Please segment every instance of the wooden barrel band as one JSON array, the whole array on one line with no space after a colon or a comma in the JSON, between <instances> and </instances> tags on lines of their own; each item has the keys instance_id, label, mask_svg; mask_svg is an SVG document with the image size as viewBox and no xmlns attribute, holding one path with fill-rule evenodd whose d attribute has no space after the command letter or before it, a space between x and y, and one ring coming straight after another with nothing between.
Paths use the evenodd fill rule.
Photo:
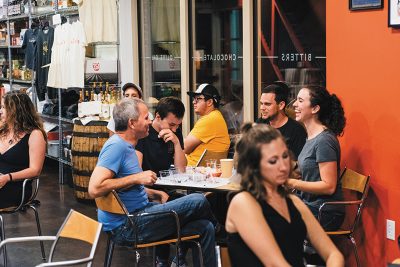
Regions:
<instances>
[{"instance_id":1,"label":"wooden barrel band","mask_svg":"<svg viewBox=\"0 0 400 267\"><path fill-rule=\"evenodd\" d=\"M88 189L87 187L82 187L75 184L74 185L74 189L77 191L83 192L87 193Z\"/></svg>"},{"instance_id":2,"label":"wooden barrel band","mask_svg":"<svg viewBox=\"0 0 400 267\"><path fill-rule=\"evenodd\" d=\"M76 175L83 176L87 176L88 178L86 179L89 179L90 175L91 177L92 172L84 171L85 170L80 170L73 168L73 174Z\"/></svg>"},{"instance_id":3,"label":"wooden barrel band","mask_svg":"<svg viewBox=\"0 0 400 267\"><path fill-rule=\"evenodd\" d=\"M98 157L100 152L90 152L80 151L76 151L72 150L71 152L72 156L90 157Z\"/></svg>"},{"instance_id":4,"label":"wooden barrel band","mask_svg":"<svg viewBox=\"0 0 400 267\"><path fill-rule=\"evenodd\" d=\"M97 138L109 138L109 133L103 133L105 132L97 133L80 132L73 132L73 136L76 137L80 137Z\"/></svg>"}]
</instances>

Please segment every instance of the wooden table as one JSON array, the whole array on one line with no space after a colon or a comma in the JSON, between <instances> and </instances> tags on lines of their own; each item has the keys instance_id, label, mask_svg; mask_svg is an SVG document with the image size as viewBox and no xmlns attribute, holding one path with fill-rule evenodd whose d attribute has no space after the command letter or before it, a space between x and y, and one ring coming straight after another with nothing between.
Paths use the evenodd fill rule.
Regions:
<instances>
[{"instance_id":1,"label":"wooden table","mask_svg":"<svg viewBox=\"0 0 400 267\"><path fill-rule=\"evenodd\" d=\"M239 191L240 189L240 185L236 183L232 183L230 182L227 184L221 186L215 187L207 187L205 181L204 183L200 183L197 185L194 184L190 185L180 183L176 182L168 182L168 184L161 183L157 182L159 183L155 183L152 187L156 189L181 189L190 191L211 192L221 193L224 192ZM218 178L221 179L230 179L228 178Z\"/></svg>"}]
</instances>

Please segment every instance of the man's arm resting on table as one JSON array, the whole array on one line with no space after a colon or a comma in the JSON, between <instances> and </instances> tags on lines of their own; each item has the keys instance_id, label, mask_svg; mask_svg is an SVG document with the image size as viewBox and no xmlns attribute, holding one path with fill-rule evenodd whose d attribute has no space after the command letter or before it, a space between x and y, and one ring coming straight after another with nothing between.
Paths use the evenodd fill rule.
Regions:
<instances>
[{"instance_id":1,"label":"man's arm resting on table","mask_svg":"<svg viewBox=\"0 0 400 267\"><path fill-rule=\"evenodd\" d=\"M113 179L115 175L114 172L104 167L96 166L91 176L88 189L89 195L93 198L101 197L107 194L113 190L116 190L129 187L133 185L141 184L146 185L152 185L156 182L157 178L155 173L151 171L146 171L135 174L130 175L116 179Z\"/></svg>"}]
</instances>

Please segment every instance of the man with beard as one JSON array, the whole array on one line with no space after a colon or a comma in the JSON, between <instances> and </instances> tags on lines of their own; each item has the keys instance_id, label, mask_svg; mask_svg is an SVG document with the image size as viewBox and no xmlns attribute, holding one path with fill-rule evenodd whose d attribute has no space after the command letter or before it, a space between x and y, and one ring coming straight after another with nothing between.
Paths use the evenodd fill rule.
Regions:
<instances>
[{"instance_id":1,"label":"man with beard","mask_svg":"<svg viewBox=\"0 0 400 267\"><path fill-rule=\"evenodd\" d=\"M285 114L285 108L287 104L290 89L286 83L278 81L276 81L261 90L260 105L261 117L255 121L258 123L266 123L279 130L286 140L288 147L293 153L296 161L306 141L307 135L303 126Z\"/></svg>"}]
</instances>

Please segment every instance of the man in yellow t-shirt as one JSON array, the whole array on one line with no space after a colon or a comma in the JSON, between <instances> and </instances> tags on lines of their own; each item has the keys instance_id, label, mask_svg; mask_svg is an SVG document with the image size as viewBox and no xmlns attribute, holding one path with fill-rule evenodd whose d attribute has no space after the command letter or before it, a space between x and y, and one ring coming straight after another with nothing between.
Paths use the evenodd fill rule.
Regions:
<instances>
[{"instance_id":1,"label":"man in yellow t-shirt","mask_svg":"<svg viewBox=\"0 0 400 267\"><path fill-rule=\"evenodd\" d=\"M195 166L205 149L215 152L221 152L228 151L230 143L230 140L226 123L221 113L218 109L221 98L217 89L213 86L209 84L201 84L195 92L187 92L189 96L193 97L193 104L195 113L201 117L196 123L194 127L184 141L184 149L187 156L188 166Z\"/></svg>"}]
</instances>

